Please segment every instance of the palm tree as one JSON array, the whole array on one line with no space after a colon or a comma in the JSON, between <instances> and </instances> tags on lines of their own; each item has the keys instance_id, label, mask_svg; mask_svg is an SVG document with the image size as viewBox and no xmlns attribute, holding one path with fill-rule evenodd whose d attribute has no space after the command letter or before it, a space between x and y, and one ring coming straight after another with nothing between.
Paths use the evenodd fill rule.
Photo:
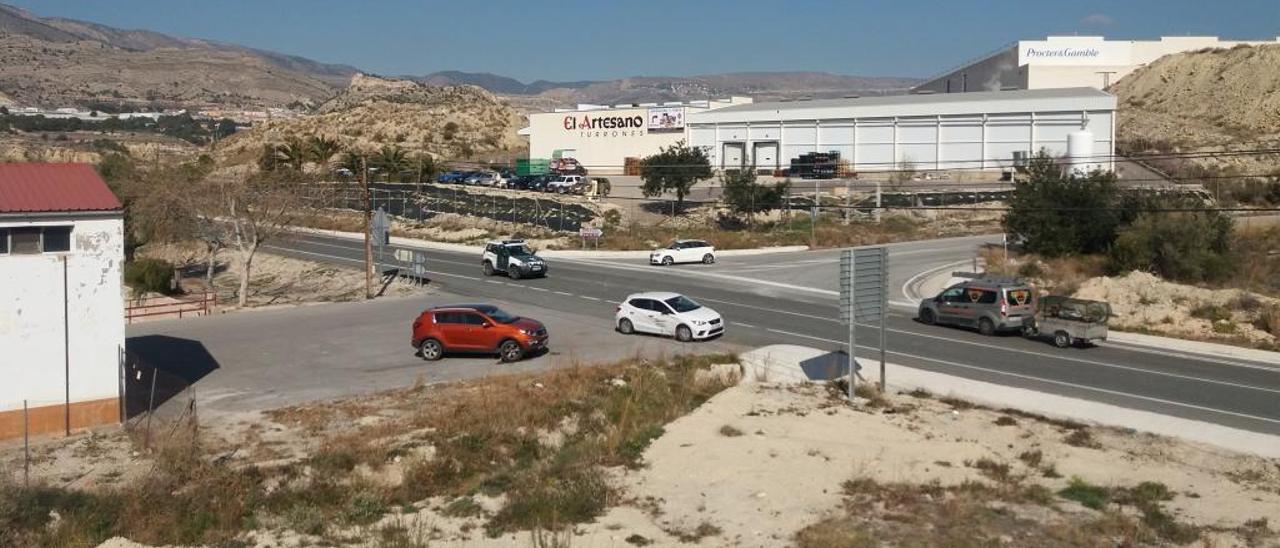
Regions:
<instances>
[{"instance_id":1,"label":"palm tree","mask_svg":"<svg viewBox=\"0 0 1280 548\"><path fill-rule=\"evenodd\" d=\"M300 139L292 138L284 143L275 145L275 156L280 164L287 166L295 171L301 172L304 165L308 158L308 148Z\"/></svg>"},{"instance_id":2,"label":"palm tree","mask_svg":"<svg viewBox=\"0 0 1280 548\"><path fill-rule=\"evenodd\" d=\"M414 155L412 163L415 172L416 180L419 186L425 181L432 179L439 170L434 158L430 154L424 153L419 153Z\"/></svg>"},{"instance_id":3,"label":"palm tree","mask_svg":"<svg viewBox=\"0 0 1280 548\"><path fill-rule=\"evenodd\" d=\"M313 162L319 165L327 171L331 159L339 152L340 146L338 142L334 139L322 136L313 136L308 139L307 146L308 159Z\"/></svg>"},{"instance_id":4,"label":"palm tree","mask_svg":"<svg viewBox=\"0 0 1280 548\"><path fill-rule=\"evenodd\" d=\"M365 166L365 156L358 152L354 151L347 151L342 153L339 158L338 167L349 172L358 179Z\"/></svg>"},{"instance_id":5,"label":"palm tree","mask_svg":"<svg viewBox=\"0 0 1280 548\"><path fill-rule=\"evenodd\" d=\"M386 175L388 182L392 182L392 177L397 177L411 165L405 151L398 146L390 145L384 145L370 160L371 164L377 167L380 172Z\"/></svg>"}]
</instances>

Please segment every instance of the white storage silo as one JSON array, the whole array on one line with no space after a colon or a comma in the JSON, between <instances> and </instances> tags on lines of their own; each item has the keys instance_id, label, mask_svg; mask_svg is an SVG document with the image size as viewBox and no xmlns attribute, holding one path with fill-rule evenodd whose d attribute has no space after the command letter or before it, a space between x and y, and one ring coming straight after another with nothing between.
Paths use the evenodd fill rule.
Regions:
<instances>
[{"instance_id":1,"label":"white storage silo","mask_svg":"<svg viewBox=\"0 0 1280 548\"><path fill-rule=\"evenodd\" d=\"M1094 137L1092 132L1084 130L1068 133L1067 154L1071 172L1080 175L1086 175L1097 169L1102 169L1104 162L1094 155Z\"/></svg>"}]
</instances>

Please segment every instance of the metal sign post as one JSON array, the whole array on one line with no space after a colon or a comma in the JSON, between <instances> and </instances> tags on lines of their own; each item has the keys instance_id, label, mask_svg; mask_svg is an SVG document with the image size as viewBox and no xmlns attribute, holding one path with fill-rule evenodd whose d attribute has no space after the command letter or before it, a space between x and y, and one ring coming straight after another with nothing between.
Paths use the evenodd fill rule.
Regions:
<instances>
[{"instance_id":1,"label":"metal sign post","mask_svg":"<svg viewBox=\"0 0 1280 548\"><path fill-rule=\"evenodd\" d=\"M376 268L380 278L383 273L382 265L384 261L384 251L385 247L389 242L389 234L391 227L390 219L383 207L381 205L374 214L371 223L371 236L374 243L378 248L377 264Z\"/></svg>"},{"instance_id":2,"label":"metal sign post","mask_svg":"<svg viewBox=\"0 0 1280 548\"><path fill-rule=\"evenodd\" d=\"M856 323L876 321L879 325L880 389L885 388L885 321L888 305L888 249L883 247L843 250L841 258L840 283L840 318L848 327L848 348L849 364L848 399L853 400L857 370L856 352L857 346Z\"/></svg>"}]
</instances>

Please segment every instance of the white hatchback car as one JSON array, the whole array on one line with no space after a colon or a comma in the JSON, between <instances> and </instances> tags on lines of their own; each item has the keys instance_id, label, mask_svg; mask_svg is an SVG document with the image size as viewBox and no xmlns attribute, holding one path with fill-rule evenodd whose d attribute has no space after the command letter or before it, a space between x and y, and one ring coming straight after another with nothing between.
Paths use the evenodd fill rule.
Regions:
<instances>
[{"instance_id":1,"label":"white hatchback car","mask_svg":"<svg viewBox=\"0 0 1280 548\"><path fill-rule=\"evenodd\" d=\"M649 258L650 264L660 264L666 266L678 263L693 263L700 262L706 264L711 264L715 262L715 248L707 242L702 240L674 240L668 247L652 251Z\"/></svg>"},{"instance_id":2,"label":"white hatchback car","mask_svg":"<svg viewBox=\"0 0 1280 548\"><path fill-rule=\"evenodd\" d=\"M719 313L680 294L668 292L649 292L629 295L617 308L615 321L618 331L624 334L647 333L673 337L683 342L707 339L722 335L725 327L723 319Z\"/></svg>"}]
</instances>

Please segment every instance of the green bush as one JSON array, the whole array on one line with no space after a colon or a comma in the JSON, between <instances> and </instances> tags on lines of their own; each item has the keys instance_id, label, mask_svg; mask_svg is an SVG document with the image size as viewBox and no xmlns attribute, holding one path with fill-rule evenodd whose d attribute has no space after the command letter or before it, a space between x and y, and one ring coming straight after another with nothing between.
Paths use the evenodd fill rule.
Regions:
<instances>
[{"instance_id":1,"label":"green bush","mask_svg":"<svg viewBox=\"0 0 1280 548\"><path fill-rule=\"evenodd\" d=\"M1216 212L1154 212L1140 214L1133 223L1121 231L1109 253L1110 270L1115 273L1137 270L1151 272L1171 280L1182 282L1208 282L1224 280L1234 272L1237 265L1230 246L1233 224L1229 216Z\"/></svg>"},{"instance_id":2,"label":"green bush","mask_svg":"<svg viewBox=\"0 0 1280 548\"><path fill-rule=\"evenodd\" d=\"M124 277L126 283L138 292L152 292L168 294L173 292L170 285L175 269L174 264L163 260L142 258L125 264Z\"/></svg>"},{"instance_id":3,"label":"green bush","mask_svg":"<svg viewBox=\"0 0 1280 548\"><path fill-rule=\"evenodd\" d=\"M1092 253L1104 251L1111 245L1124 221L1123 202L1113 173L1096 171L1086 176L1066 173L1062 166L1042 149L1028 165L1029 182L1018 183L1009 204L1009 209L1004 219L1006 232L1022 236L1027 251L1051 257L1080 253Z\"/></svg>"},{"instance_id":4,"label":"green bush","mask_svg":"<svg viewBox=\"0 0 1280 548\"><path fill-rule=\"evenodd\" d=\"M1225 306L1213 304L1207 304L1194 308L1190 313L1192 317L1203 319L1213 322L1217 322L1232 319L1232 311Z\"/></svg>"}]
</instances>

